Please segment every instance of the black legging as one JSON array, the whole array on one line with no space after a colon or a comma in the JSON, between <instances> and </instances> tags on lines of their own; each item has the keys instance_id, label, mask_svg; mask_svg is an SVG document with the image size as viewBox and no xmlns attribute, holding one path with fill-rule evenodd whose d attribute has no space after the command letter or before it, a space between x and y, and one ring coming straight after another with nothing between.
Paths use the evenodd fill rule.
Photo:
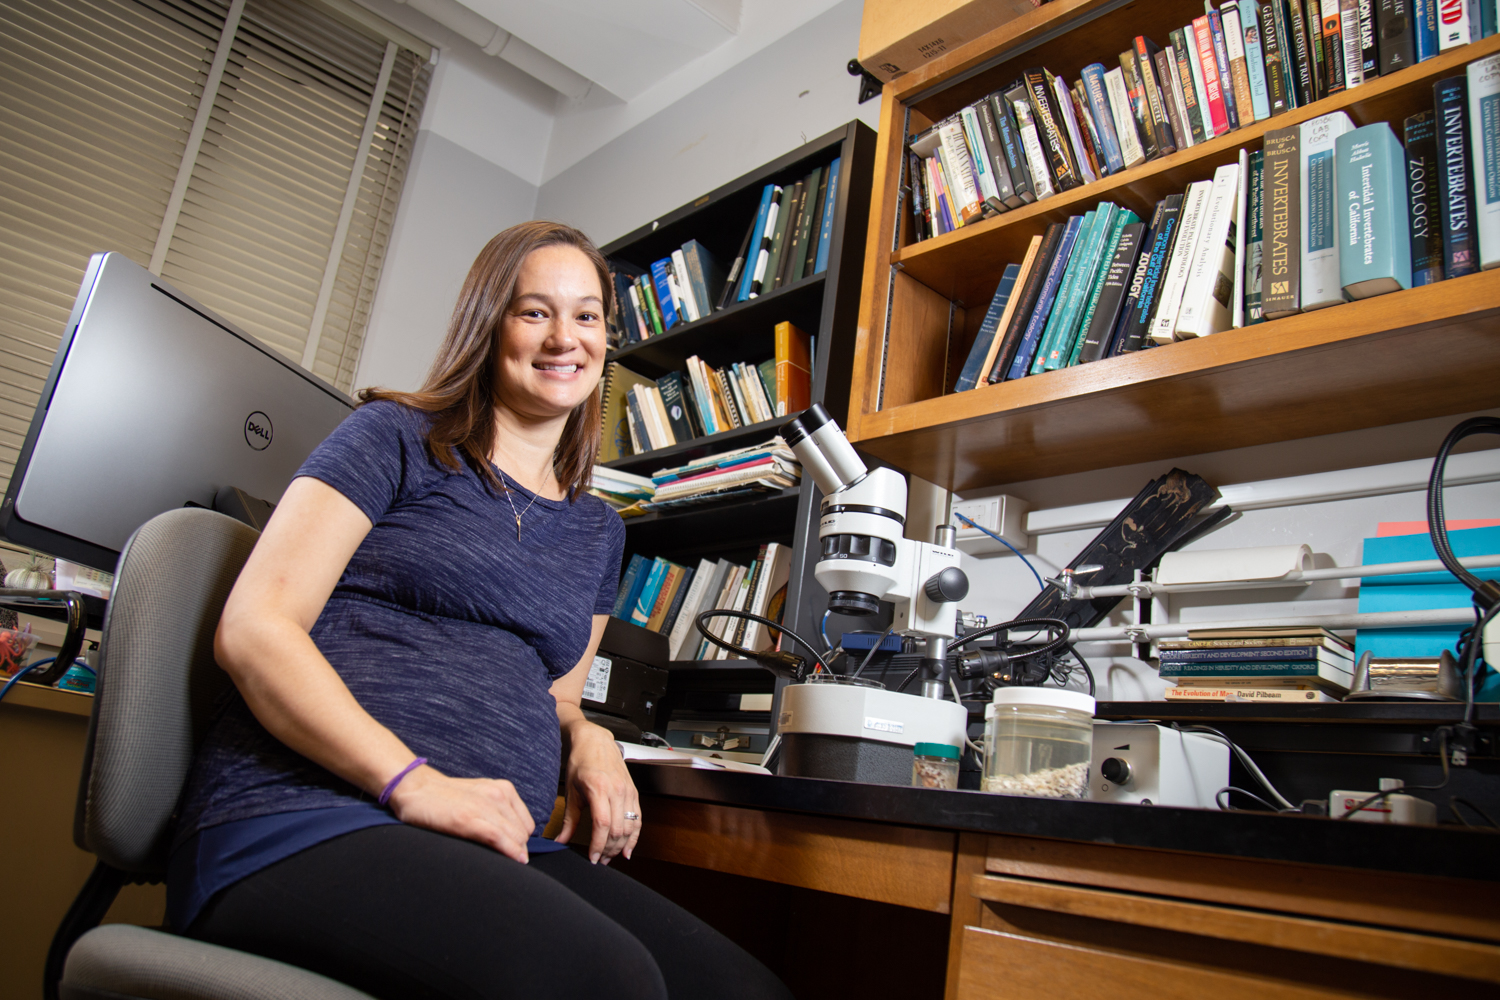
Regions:
<instances>
[{"instance_id":1,"label":"black legging","mask_svg":"<svg viewBox=\"0 0 1500 1000\"><path fill-rule=\"evenodd\" d=\"M688 1000L789 1000L791 993L768 969L707 924L618 871L592 864L572 850L533 855L523 866L481 845L404 825L384 825L351 833L313 847L246 878L216 896L187 930L191 937L287 962L325 975L380 998L502 998Z\"/></svg>"}]
</instances>

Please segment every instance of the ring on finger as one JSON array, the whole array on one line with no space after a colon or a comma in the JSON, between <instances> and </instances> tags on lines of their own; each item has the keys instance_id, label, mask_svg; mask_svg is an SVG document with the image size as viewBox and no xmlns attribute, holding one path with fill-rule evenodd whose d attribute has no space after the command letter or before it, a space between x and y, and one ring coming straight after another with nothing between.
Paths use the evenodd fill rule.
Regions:
<instances>
[{"instance_id":1,"label":"ring on finger","mask_svg":"<svg viewBox=\"0 0 1500 1000\"><path fill-rule=\"evenodd\" d=\"M628 821L637 821L641 818L639 812L629 811L624 811L624 818Z\"/></svg>"}]
</instances>

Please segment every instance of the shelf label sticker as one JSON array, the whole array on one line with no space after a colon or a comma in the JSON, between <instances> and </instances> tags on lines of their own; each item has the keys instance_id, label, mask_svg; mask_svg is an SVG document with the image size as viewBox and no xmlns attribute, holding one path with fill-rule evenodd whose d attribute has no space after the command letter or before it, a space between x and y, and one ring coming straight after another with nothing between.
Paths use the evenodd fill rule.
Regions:
<instances>
[{"instance_id":1,"label":"shelf label sticker","mask_svg":"<svg viewBox=\"0 0 1500 1000\"><path fill-rule=\"evenodd\" d=\"M612 666L612 661L606 657L596 655L593 659L584 686L582 696L584 700L593 701L599 703L606 703Z\"/></svg>"},{"instance_id":2,"label":"shelf label sticker","mask_svg":"<svg viewBox=\"0 0 1500 1000\"><path fill-rule=\"evenodd\" d=\"M904 723L898 721L886 720L868 716L864 720L863 729L887 733L900 734L904 732Z\"/></svg>"}]
</instances>

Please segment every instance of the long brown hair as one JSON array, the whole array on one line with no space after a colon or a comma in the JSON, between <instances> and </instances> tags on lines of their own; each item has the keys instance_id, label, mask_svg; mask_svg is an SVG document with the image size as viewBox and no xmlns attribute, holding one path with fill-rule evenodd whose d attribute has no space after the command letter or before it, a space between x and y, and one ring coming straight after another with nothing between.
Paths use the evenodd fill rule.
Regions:
<instances>
[{"instance_id":1,"label":"long brown hair","mask_svg":"<svg viewBox=\"0 0 1500 1000\"><path fill-rule=\"evenodd\" d=\"M572 246L582 252L598 272L605 317L612 317L615 309L613 285L606 260L590 239L579 230L554 222L533 221L516 225L493 237L479 254L466 277L443 342L421 389L414 393L367 387L358 394L361 403L388 399L435 415L426 442L432 456L446 468L459 471L459 454L497 492L505 488L490 464L497 434L493 408L499 392L495 377L499 337L523 262L532 251L554 245ZM553 472L570 499L589 484L601 437L603 419L598 387L569 414L553 458Z\"/></svg>"}]
</instances>

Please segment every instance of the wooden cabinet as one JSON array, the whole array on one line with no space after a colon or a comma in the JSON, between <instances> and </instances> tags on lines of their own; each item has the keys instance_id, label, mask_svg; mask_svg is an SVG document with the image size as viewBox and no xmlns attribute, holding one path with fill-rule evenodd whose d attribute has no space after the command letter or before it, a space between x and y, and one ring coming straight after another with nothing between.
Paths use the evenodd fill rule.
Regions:
<instances>
[{"instance_id":1,"label":"wooden cabinet","mask_svg":"<svg viewBox=\"0 0 1500 1000\"><path fill-rule=\"evenodd\" d=\"M1028 66L1044 65L1069 80L1095 60L1109 66L1138 33L1160 40L1203 10L1198 0L1055 0L885 87L849 409L849 435L863 451L928 480L959 490L1482 409L1500 403L1500 273L1492 271L957 394L951 391L1005 264L1020 262L1030 239L1051 224L1110 200L1148 218L1154 202L1236 159L1240 148L1259 149L1263 134L1341 109L1359 125L1388 120L1399 131L1403 117L1432 106L1432 83L1500 49L1500 35L1487 38L1341 93L948 234L912 243L905 138L1012 81Z\"/></svg>"},{"instance_id":2,"label":"wooden cabinet","mask_svg":"<svg viewBox=\"0 0 1500 1000\"><path fill-rule=\"evenodd\" d=\"M964 835L959 846L947 996L952 1000L1028 1000L1058 997L1164 1000L1170 998L1494 996L1500 982L1500 920L1495 919L1496 890L1488 883L1014 837Z\"/></svg>"}]
</instances>

